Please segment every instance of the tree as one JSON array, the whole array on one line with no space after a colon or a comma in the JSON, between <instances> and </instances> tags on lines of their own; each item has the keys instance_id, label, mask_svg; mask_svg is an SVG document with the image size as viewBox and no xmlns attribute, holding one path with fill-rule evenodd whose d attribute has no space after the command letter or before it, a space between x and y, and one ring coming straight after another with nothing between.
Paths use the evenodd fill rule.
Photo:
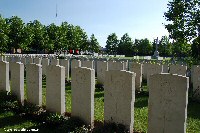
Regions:
<instances>
[{"instance_id":1,"label":"tree","mask_svg":"<svg viewBox=\"0 0 200 133\"><path fill-rule=\"evenodd\" d=\"M9 28L7 24L6 25L6 21L0 14L0 53L6 52L8 47L7 46L7 45L9 41L8 32L9 32Z\"/></svg>"},{"instance_id":2,"label":"tree","mask_svg":"<svg viewBox=\"0 0 200 133\"><path fill-rule=\"evenodd\" d=\"M23 43L23 38L22 36L24 28L24 24L21 18L20 18L16 16L12 16L11 18L7 19L6 20L7 23L9 27L9 31L8 35L9 39L8 46L9 52L10 50L10 53L13 48L16 49L20 48Z\"/></svg>"},{"instance_id":3,"label":"tree","mask_svg":"<svg viewBox=\"0 0 200 133\"><path fill-rule=\"evenodd\" d=\"M33 39L31 43L30 42L30 47L31 49L36 51L37 54L39 50L40 51L41 51L45 49L46 42L47 44L48 42L48 37L45 30L45 26L41 24L38 20L34 20L33 22L30 22L30 28L32 28L32 31L34 35L33 34Z\"/></svg>"},{"instance_id":4,"label":"tree","mask_svg":"<svg viewBox=\"0 0 200 133\"><path fill-rule=\"evenodd\" d=\"M187 48L189 47L188 43L192 41L197 38L200 36L200 4L199 0L172 0L174 1L170 1L168 5L168 11L164 13L164 16L166 20L170 22L170 23L165 25L165 27L168 31L170 34L170 38L174 39L175 43L172 45L181 45L179 46L173 46L176 48L181 49L185 49L180 47L182 47L182 46ZM177 55L180 55L180 51L178 53ZM186 54L187 51L183 52ZM173 49L176 51L177 51L177 49ZM193 54L195 52L194 50Z\"/></svg>"},{"instance_id":5,"label":"tree","mask_svg":"<svg viewBox=\"0 0 200 133\"><path fill-rule=\"evenodd\" d=\"M94 34L92 34L89 41L89 45L88 49L90 52L94 52L98 53L99 51L100 46L96 38L95 38Z\"/></svg>"},{"instance_id":6,"label":"tree","mask_svg":"<svg viewBox=\"0 0 200 133\"><path fill-rule=\"evenodd\" d=\"M16 49L21 48L22 52L30 51L36 53L44 51L52 52L55 51L64 51L69 49L78 50L89 50L92 52L98 52L100 47L98 42L93 33L91 36L89 40L88 37L85 31L79 26L75 26L66 22L64 22L59 26L58 26L54 24L53 23L47 26L46 26L42 24L37 20L31 21L29 23L25 24L19 17L15 16L8 18L4 19L0 14L0 52L6 52L6 51L10 52L14 49Z\"/></svg>"},{"instance_id":7,"label":"tree","mask_svg":"<svg viewBox=\"0 0 200 133\"><path fill-rule=\"evenodd\" d=\"M191 55L191 45L187 43L174 42L173 44L172 42L172 50L173 56L178 57L185 57Z\"/></svg>"},{"instance_id":8,"label":"tree","mask_svg":"<svg viewBox=\"0 0 200 133\"><path fill-rule=\"evenodd\" d=\"M51 50L57 51L61 49L62 47L61 48L62 44L61 46L59 39L60 41L59 37L58 33L59 35L59 27L57 26L53 23L49 25L46 27L46 29L49 39L49 43L48 41L49 44L46 49L49 51L53 51ZM61 26L60 29L61 31Z\"/></svg>"},{"instance_id":9,"label":"tree","mask_svg":"<svg viewBox=\"0 0 200 133\"><path fill-rule=\"evenodd\" d=\"M159 55L162 56L166 56L164 57L168 56L171 56L172 54L172 44L170 42L168 37L166 36L162 36L161 40L159 42L158 47Z\"/></svg>"},{"instance_id":10,"label":"tree","mask_svg":"<svg viewBox=\"0 0 200 133\"><path fill-rule=\"evenodd\" d=\"M200 35L200 1L198 0L174 0L170 2L169 1L168 8L169 9L168 11L164 13L165 19L171 23L164 26L169 31L170 35L170 39L171 38L175 40L175 43L173 45L173 49L175 56L185 56L185 55L189 56L188 52L189 53L191 53L191 47L188 43L192 41ZM195 47L197 46L192 46L193 48L192 50L193 56L197 54ZM198 43L192 43L195 45ZM185 51L180 51L180 50L184 50ZM176 46L174 46L174 45L178 45Z\"/></svg>"},{"instance_id":11,"label":"tree","mask_svg":"<svg viewBox=\"0 0 200 133\"><path fill-rule=\"evenodd\" d=\"M84 32L83 28L82 30L80 26L75 26L73 32L74 32L73 35L73 49L83 49L81 48L85 49L83 47L87 42L88 38L86 32Z\"/></svg>"},{"instance_id":12,"label":"tree","mask_svg":"<svg viewBox=\"0 0 200 133\"><path fill-rule=\"evenodd\" d=\"M128 56L133 56L133 42L131 38L126 32L121 38L119 42L118 48L117 52L119 53L117 54Z\"/></svg>"},{"instance_id":13,"label":"tree","mask_svg":"<svg viewBox=\"0 0 200 133\"><path fill-rule=\"evenodd\" d=\"M108 54L112 54L112 55L116 54L117 50L117 48L119 41L117 38L117 35L114 33L111 34L107 37L106 46L105 45Z\"/></svg>"},{"instance_id":14,"label":"tree","mask_svg":"<svg viewBox=\"0 0 200 133\"><path fill-rule=\"evenodd\" d=\"M195 39L194 40L192 46L192 53L193 57L199 60L200 60L200 36Z\"/></svg>"},{"instance_id":15,"label":"tree","mask_svg":"<svg viewBox=\"0 0 200 133\"><path fill-rule=\"evenodd\" d=\"M80 51L86 51L88 48L89 44L88 37L86 33L87 32L83 32L81 35L81 40L82 40L80 44L80 49L79 47Z\"/></svg>"},{"instance_id":16,"label":"tree","mask_svg":"<svg viewBox=\"0 0 200 133\"><path fill-rule=\"evenodd\" d=\"M138 55L142 55L143 56L148 55L152 55L153 53L153 46L150 41L146 38L144 39L138 40L137 43Z\"/></svg>"},{"instance_id":17,"label":"tree","mask_svg":"<svg viewBox=\"0 0 200 133\"><path fill-rule=\"evenodd\" d=\"M21 35L22 36L22 40L23 40L20 46L21 50L22 48L22 53L26 51L30 51L30 44L32 43L34 35L32 30L31 23L27 23L25 26Z\"/></svg>"}]
</instances>

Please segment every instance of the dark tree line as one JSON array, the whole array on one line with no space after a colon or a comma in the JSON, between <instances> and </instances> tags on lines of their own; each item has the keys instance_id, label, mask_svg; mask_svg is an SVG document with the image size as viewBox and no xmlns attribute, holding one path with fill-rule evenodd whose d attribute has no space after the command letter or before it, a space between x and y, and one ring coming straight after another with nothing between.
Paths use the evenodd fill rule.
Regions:
<instances>
[{"instance_id":1,"label":"dark tree line","mask_svg":"<svg viewBox=\"0 0 200 133\"><path fill-rule=\"evenodd\" d=\"M136 39L133 41L126 32L121 38L122 39L118 39L117 35L114 32L107 37L106 47L108 55L109 54L116 55L116 54L120 55L131 56L135 55L144 56L152 56L155 50L155 45L156 41L152 42L146 38L144 39ZM161 56L172 56L173 51L172 50L172 44L167 36L163 36L159 41L158 47L158 51L159 51Z\"/></svg>"},{"instance_id":2,"label":"dark tree line","mask_svg":"<svg viewBox=\"0 0 200 133\"><path fill-rule=\"evenodd\" d=\"M24 52L40 53L41 52L52 53L55 51L60 51L72 49L73 50L87 50L93 52L99 52L99 47L100 47L98 42L93 33L89 39L85 31L79 26L75 26L66 22L64 22L59 26L58 26L53 23L47 26L46 26L42 24L37 20L31 21L28 23L24 23L21 18L20 18L16 16L12 16L11 18L3 18L0 14L0 53L8 52L10 53L15 49L21 49L23 53Z\"/></svg>"}]
</instances>

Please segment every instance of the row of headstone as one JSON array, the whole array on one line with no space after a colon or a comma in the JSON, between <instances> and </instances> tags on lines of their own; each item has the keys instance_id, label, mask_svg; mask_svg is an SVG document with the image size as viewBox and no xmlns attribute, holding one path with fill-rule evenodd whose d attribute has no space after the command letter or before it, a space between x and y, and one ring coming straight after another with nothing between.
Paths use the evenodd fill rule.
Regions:
<instances>
[{"instance_id":1,"label":"row of headstone","mask_svg":"<svg viewBox=\"0 0 200 133\"><path fill-rule=\"evenodd\" d=\"M162 132L167 133L172 132L181 133L186 132L186 125L188 96L189 78L181 75L163 74L154 74L149 76L149 90L148 132L151 133ZM104 89L104 122L112 122L125 125L128 131L133 133L134 119L135 84L137 75L136 73L124 70L110 70L105 72ZM83 67L76 67L72 69L72 117L78 117L93 127L94 123L94 106L95 74L94 69ZM64 81L65 73L65 68L58 65L50 65L47 67L46 88L46 110L62 114L65 112L65 79ZM27 100L30 102L41 106L42 100L42 69L40 64L29 64L27 67L27 73L26 77L27 81ZM11 72L11 92L17 95L18 99L23 103L24 95L24 83L23 79L24 65L18 62L12 64L14 65ZM0 72L1 76L0 89L4 91L10 91L9 84L9 63L0 61ZM193 71L199 72L199 67ZM137 68L141 68L141 66L137 66Z\"/></svg>"},{"instance_id":2,"label":"row of headstone","mask_svg":"<svg viewBox=\"0 0 200 133\"><path fill-rule=\"evenodd\" d=\"M142 66L142 79L147 80L147 85L148 83L149 75L157 73L169 73L181 75L185 75L187 71L187 66L179 65L172 65L168 66L167 64L160 65L162 68L162 70L158 69L157 71L156 65L144 62ZM74 58L71 62L69 59L69 63L67 60L61 59L59 60L55 58L49 59L45 58L41 59L42 58L37 58L27 57L27 59L25 58L21 58L21 62L24 64L34 63L38 64L42 64L43 71L43 75L46 75L46 66L51 65L58 65L65 66L66 70L66 78L69 79L70 71L72 67L70 65L74 63L70 63L75 60ZM122 59L118 59L118 61L108 61L108 66L107 70L127 70L132 71L131 68L131 63L132 62L128 63L128 60ZM97 70L98 66L97 64L98 60L88 60L86 57L85 60L80 60L80 66L95 69L95 72L99 71ZM101 83L103 83L102 79L103 79L102 77L98 76L97 77L98 81ZM14 61L19 61L19 57L12 57ZM105 75L103 74L98 74L97 72L97 75ZM140 84L142 83L140 82L136 82ZM68 63L63 63L63 62L67 62ZM140 78L139 75L138 78ZM140 90L138 89L137 89L135 90ZM96 59L95 57L94 59ZM137 86L136 88L138 88ZM23 59L25 60L22 60ZM24 63L25 62L27 63ZM192 80L191 81L192 83ZM139 86L140 88L140 85Z\"/></svg>"},{"instance_id":3,"label":"row of headstone","mask_svg":"<svg viewBox=\"0 0 200 133\"><path fill-rule=\"evenodd\" d=\"M31 57L20 57L16 56L12 57L13 56L9 57L8 62L19 62L21 61L24 65L32 63L41 64L43 65L45 63L43 63L46 58L41 58L36 57L34 58L30 56ZM101 59L99 58L93 58L91 59L95 61L92 61L87 58L82 58L85 59L81 61L82 63L81 67L82 66L85 67L85 66L89 68L94 68L96 72L97 70L97 61ZM113 63L110 64L110 62L116 62L115 65L118 62L122 62L120 63L124 65L123 66L122 70L129 70L130 61L125 59L117 59L117 61L116 61L116 58L115 61L109 61L108 70L114 70L116 65L112 66ZM143 75L143 79L147 80L147 76L148 64L152 64L151 63L147 63L151 61L146 60L148 61L142 62L143 66L143 71L142 69ZM49 64L59 64L59 60L52 56L51 57L49 61ZM171 66L174 66L174 65L171 65L170 64L170 68L169 68L167 64L163 64L163 71L164 73L168 73ZM180 65L175 65L176 66L178 66L177 69L178 69L179 66ZM172 69L176 69L177 68L176 67L172 68ZM174 73L173 70L172 71L171 73ZM175 70L175 72L179 71L177 70ZM45 71L44 69L44 73L45 75ZM71 58L67 59L70 60L70 59ZM90 63L94 62L93 63L93 64ZM177 73L178 75L179 73L179 72ZM3 58L2 55L1 57ZM161 63L163 62L158 62Z\"/></svg>"},{"instance_id":4,"label":"row of headstone","mask_svg":"<svg viewBox=\"0 0 200 133\"><path fill-rule=\"evenodd\" d=\"M176 65L170 65L170 68L167 64L161 65L160 65L162 68L162 70L156 68L157 65L152 64L148 63L144 63L142 66L142 79L148 80L147 81L147 85L148 83L149 75L157 73L170 73L182 75L185 75L187 68L186 66ZM40 59L42 58L35 58L29 57L26 59L25 57L23 63L22 60L20 61L24 64L34 63L38 64L42 64L43 70L43 75L46 75L46 66L51 65L58 65L65 66L66 68L66 78L69 79L70 71L73 66L73 64L72 67L71 66L70 64L72 64L70 60L69 61L62 59L58 60L60 59L53 58L50 60L46 58ZM127 70L132 71L131 68L131 63L128 63L128 61L123 59L119 59L119 61L108 61L108 69L106 70ZM95 72L97 72L97 67L98 69L97 62L99 61L90 61L86 59L84 60L80 61L80 65L78 65L78 66L90 68L95 69ZM97 75L97 79L99 77L100 79L99 83L103 83L102 78L98 76ZM13 59L16 61L19 61L18 58L19 57L13 57L17 59ZM103 74L96 74L99 75L105 75ZM75 61L74 59L71 61ZM140 78L139 75L138 78ZM141 84L141 82L138 83ZM138 90L140 89L135 89ZM27 63L24 63L25 62ZM64 63L65 62L67 63ZM140 85L139 86L140 88Z\"/></svg>"}]
</instances>

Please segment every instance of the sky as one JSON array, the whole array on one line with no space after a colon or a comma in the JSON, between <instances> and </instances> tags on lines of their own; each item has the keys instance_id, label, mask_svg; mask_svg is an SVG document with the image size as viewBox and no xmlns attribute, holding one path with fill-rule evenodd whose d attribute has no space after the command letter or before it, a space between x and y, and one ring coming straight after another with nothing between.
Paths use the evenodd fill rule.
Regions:
<instances>
[{"instance_id":1,"label":"sky","mask_svg":"<svg viewBox=\"0 0 200 133\"><path fill-rule=\"evenodd\" d=\"M54 23L58 25L65 21L71 24L80 26L86 32L89 38L93 33L101 46L104 47L106 44L107 37L112 33L116 33L119 40L126 32L134 40L147 38L151 41L156 38L160 38L165 35L168 35L168 31L164 28L164 24L167 23L164 18L164 14L167 10L167 0L0 0L0 14L5 18L9 18L15 15L19 17L26 23L35 20L39 20L42 24L47 25Z\"/></svg>"}]
</instances>

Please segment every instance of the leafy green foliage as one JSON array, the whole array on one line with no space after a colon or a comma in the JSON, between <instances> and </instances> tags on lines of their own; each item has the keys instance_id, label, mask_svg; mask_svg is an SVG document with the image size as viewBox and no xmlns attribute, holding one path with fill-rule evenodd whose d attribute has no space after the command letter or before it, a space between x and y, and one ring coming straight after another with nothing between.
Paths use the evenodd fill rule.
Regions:
<instances>
[{"instance_id":1,"label":"leafy green foliage","mask_svg":"<svg viewBox=\"0 0 200 133\"><path fill-rule=\"evenodd\" d=\"M165 27L168 31L170 34L170 36L169 37L175 40L175 41L174 45L178 45L179 46L174 46L175 54L177 56L183 55L188 55L188 53L191 53L190 50L188 43L192 41L194 46L192 46L192 52L194 57L200 57L199 52L197 52L198 48L198 40L200 33L200 8L200 4L199 0L173 0L168 2L168 11L164 13L164 16L167 21L169 21L169 24L166 24ZM197 40L195 41L192 40Z\"/></svg>"},{"instance_id":2,"label":"leafy green foliage","mask_svg":"<svg viewBox=\"0 0 200 133\"><path fill-rule=\"evenodd\" d=\"M200 9L199 8L200 2L197 0L172 0L174 1L169 1L168 7L168 11L164 13L165 19L170 22L173 22L165 25L166 29L168 30L170 34L170 38L172 38L181 43L189 41L198 36L200 28L199 25L200 18L199 20L200 14L199 13Z\"/></svg>"},{"instance_id":3,"label":"leafy green foliage","mask_svg":"<svg viewBox=\"0 0 200 133\"><path fill-rule=\"evenodd\" d=\"M177 57L184 57L192 55L191 54L191 45L187 43L174 42L173 45L172 49L173 53L174 56Z\"/></svg>"},{"instance_id":4,"label":"leafy green foliage","mask_svg":"<svg viewBox=\"0 0 200 133\"><path fill-rule=\"evenodd\" d=\"M114 33L111 34L107 37L106 46L105 45L108 54L114 55L117 54L117 49L119 42L118 38L117 40L117 35Z\"/></svg>"},{"instance_id":5,"label":"leafy green foliage","mask_svg":"<svg viewBox=\"0 0 200 133\"><path fill-rule=\"evenodd\" d=\"M196 58L200 60L200 36L198 37L197 38L193 40L192 49L192 55L195 59Z\"/></svg>"},{"instance_id":6,"label":"leafy green foliage","mask_svg":"<svg viewBox=\"0 0 200 133\"><path fill-rule=\"evenodd\" d=\"M9 41L8 33L9 31L9 27L6 23L6 21L0 14L0 53L6 52L7 48L7 45Z\"/></svg>"},{"instance_id":7,"label":"leafy green foliage","mask_svg":"<svg viewBox=\"0 0 200 133\"><path fill-rule=\"evenodd\" d=\"M32 21L34 22L30 22L31 27L29 28L32 28L33 37L29 47L32 49L36 50L36 53L38 53L38 51L42 51L45 47L45 44L49 43L48 42L48 37L46 33L45 32L45 26L44 26L37 20Z\"/></svg>"},{"instance_id":8,"label":"leafy green foliage","mask_svg":"<svg viewBox=\"0 0 200 133\"><path fill-rule=\"evenodd\" d=\"M107 42L106 40L107 45L106 46L107 52L108 54L112 54L116 55L116 54L128 56L130 57L134 55L152 55L153 53L153 46L152 44L147 38L139 40L140 39L135 39L135 42L132 41L131 37L126 33L122 36L120 40L117 39L117 36L114 32L107 37Z\"/></svg>"},{"instance_id":9,"label":"leafy green foliage","mask_svg":"<svg viewBox=\"0 0 200 133\"><path fill-rule=\"evenodd\" d=\"M160 57L161 56L165 56L165 57L169 56L167 57L172 56L173 51L172 50L172 46L173 46L171 42L170 42L168 37L167 36L163 36L159 42L158 49ZM154 41L154 45L155 47L155 43Z\"/></svg>"},{"instance_id":10,"label":"leafy green foliage","mask_svg":"<svg viewBox=\"0 0 200 133\"><path fill-rule=\"evenodd\" d=\"M11 51L13 47L15 49L20 48L21 44L22 45L23 40L22 33L23 35L24 26L25 26L21 18L17 17L18 16L14 16L8 19L6 19L7 24L9 27L8 38L9 36L8 50Z\"/></svg>"},{"instance_id":11,"label":"leafy green foliage","mask_svg":"<svg viewBox=\"0 0 200 133\"><path fill-rule=\"evenodd\" d=\"M132 56L133 54L133 41L132 40L126 32L121 38L118 45L117 52L119 55Z\"/></svg>"},{"instance_id":12,"label":"leafy green foliage","mask_svg":"<svg viewBox=\"0 0 200 133\"><path fill-rule=\"evenodd\" d=\"M25 24L19 17L15 16L8 18L4 19L0 14L0 53L7 52L11 53L13 49L22 49L22 52L27 53L45 53L43 52L49 53L53 53L54 51L61 52L72 49L73 50L82 50L86 51L87 50L93 52L98 52L99 50L99 44L93 33L90 39L88 39L88 37L85 31L79 26L75 26L66 22L64 22L59 26L58 26L53 23L47 26L41 24L38 20L30 21L29 23Z\"/></svg>"},{"instance_id":13,"label":"leafy green foliage","mask_svg":"<svg viewBox=\"0 0 200 133\"><path fill-rule=\"evenodd\" d=\"M96 39L94 34L92 34L90 38L90 40L88 44L88 48L89 52L94 52L98 53L99 51L100 46L97 40L98 39Z\"/></svg>"},{"instance_id":14,"label":"leafy green foliage","mask_svg":"<svg viewBox=\"0 0 200 133\"><path fill-rule=\"evenodd\" d=\"M150 41L146 38L145 39L137 40L136 38L135 43L135 49L136 49L138 50L134 50L137 51L138 55L153 55L153 46Z\"/></svg>"}]
</instances>

